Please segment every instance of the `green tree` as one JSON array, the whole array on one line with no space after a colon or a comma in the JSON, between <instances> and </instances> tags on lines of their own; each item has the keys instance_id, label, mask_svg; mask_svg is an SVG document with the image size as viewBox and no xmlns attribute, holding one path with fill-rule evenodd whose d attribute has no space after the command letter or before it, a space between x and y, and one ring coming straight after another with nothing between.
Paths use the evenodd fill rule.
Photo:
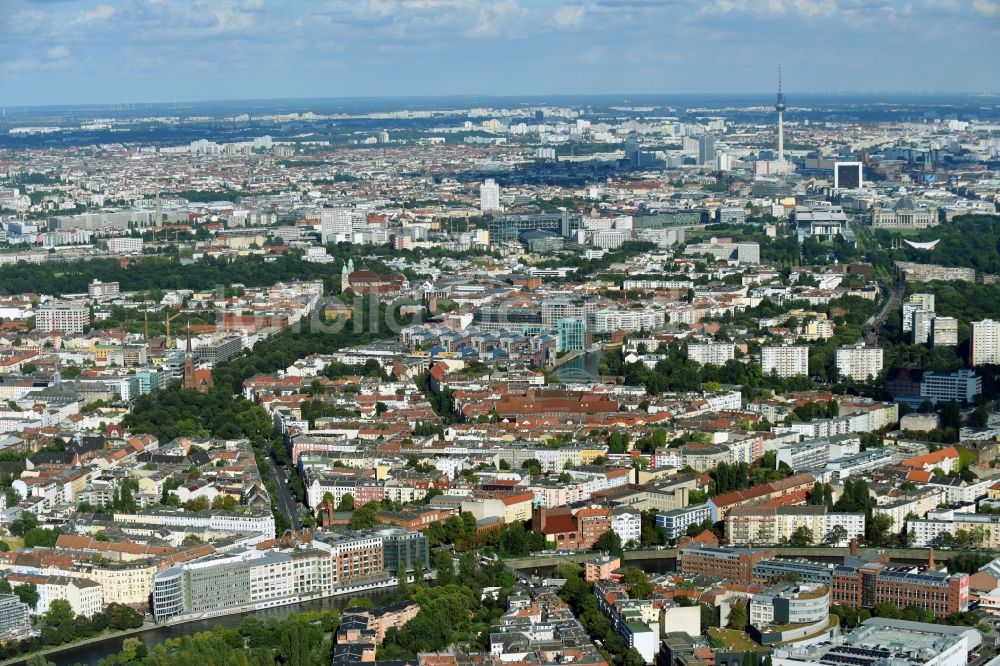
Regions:
<instances>
[{"instance_id":1,"label":"green tree","mask_svg":"<svg viewBox=\"0 0 1000 666\"><path fill-rule=\"evenodd\" d=\"M847 538L849 536L846 528L839 524L837 524L832 527L824 538L824 542L828 545L833 546L844 542Z\"/></svg>"},{"instance_id":2,"label":"green tree","mask_svg":"<svg viewBox=\"0 0 1000 666\"><path fill-rule=\"evenodd\" d=\"M18 597L21 602L26 604L30 608L34 609L39 601L40 596L36 586L34 583L24 583L13 588L13 593Z\"/></svg>"},{"instance_id":3,"label":"green tree","mask_svg":"<svg viewBox=\"0 0 1000 666\"><path fill-rule=\"evenodd\" d=\"M748 615L746 603L734 603L731 607L727 626L728 628L742 631L748 625Z\"/></svg>"},{"instance_id":4,"label":"green tree","mask_svg":"<svg viewBox=\"0 0 1000 666\"><path fill-rule=\"evenodd\" d=\"M56 666L54 662L47 660L44 656L40 655L33 655L26 660L26 666Z\"/></svg>"},{"instance_id":5,"label":"green tree","mask_svg":"<svg viewBox=\"0 0 1000 666\"><path fill-rule=\"evenodd\" d=\"M405 563L401 557L398 563L396 572L397 580L397 596L404 599L409 597L409 591L408 574Z\"/></svg>"},{"instance_id":6,"label":"green tree","mask_svg":"<svg viewBox=\"0 0 1000 666\"><path fill-rule=\"evenodd\" d=\"M608 530L594 543L593 548L595 550L603 551L615 556L622 557L624 553L620 537L612 530Z\"/></svg>"},{"instance_id":7,"label":"green tree","mask_svg":"<svg viewBox=\"0 0 1000 666\"><path fill-rule=\"evenodd\" d=\"M342 496L340 501L337 506L336 511L341 512L347 512L354 511L355 507L354 497L351 493L347 493ZM332 494L331 496L331 504L332 502Z\"/></svg>"},{"instance_id":8,"label":"green tree","mask_svg":"<svg viewBox=\"0 0 1000 666\"><path fill-rule=\"evenodd\" d=\"M540 462L533 458L526 460L522 463L522 469L524 469L533 476L539 476L542 471L542 466Z\"/></svg>"},{"instance_id":9,"label":"green tree","mask_svg":"<svg viewBox=\"0 0 1000 666\"><path fill-rule=\"evenodd\" d=\"M814 542L814 536L812 530L804 525L800 525L794 532L790 541L793 546L811 546Z\"/></svg>"},{"instance_id":10,"label":"green tree","mask_svg":"<svg viewBox=\"0 0 1000 666\"><path fill-rule=\"evenodd\" d=\"M359 508L355 509L349 522L350 529L355 530L369 529L380 524L377 514L380 508L378 501L371 501Z\"/></svg>"},{"instance_id":11,"label":"green tree","mask_svg":"<svg viewBox=\"0 0 1000 666\"><path fill-rule=\"evenodd\" d=\"M623 577L623 582L628 590L630 597L638 599L648 599L651 595L653 591L653 585L649 582L645 573L640 569L636 567L628 567L625 571Z\"/></svg>"},{"instance_id":12,"label":"green tree","mask_svg":"<svg viewBox=\"0 0 1000 666\"><path fill-rule=\"evenodd\" d=\"M436 578L438 585L450 585L454 583L456 578L454 563L450 553L445 549L438 549L432 555L432 565L436 573Z\"/></svg>"}]
</instances>

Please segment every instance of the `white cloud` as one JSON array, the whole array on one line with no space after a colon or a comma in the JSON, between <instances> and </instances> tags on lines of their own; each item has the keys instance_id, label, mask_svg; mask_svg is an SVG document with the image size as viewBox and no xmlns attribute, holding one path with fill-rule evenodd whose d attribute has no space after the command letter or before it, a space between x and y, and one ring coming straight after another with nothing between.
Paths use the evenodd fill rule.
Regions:
<instances>
[{"instance_id":1,"label":"white cloud","mask_svg":"<svg viewBox=\"0 0 1000 666\"><path fill-rule=\"evenodd\" d=\"M972 4L972 10L978 14L990 17L1000 17L1000 1L996 0L974 0Z\"/></svg>"},{"instance_id":2,"label":"white cloud","mask_svg":"<svg viewBox=\"0 0 1000 666\"><path fill-rule=\"evenodd\" d=\"M556 9L552 16L556 26L562 29L575 28L579 27L584 23L586 11L582 5L563 5Z\"/></svg>"},{"instance_id":3,"label":"white cloud","mask_svg":"<svg viewBox=\"0 0 1000 666\"><path fill-rule=\"evenodd\" d=\"M503 35L516 36L518 32L526 26L530 12L519 4L516 0L501 0L503 1L482 3L477 13L477 17L474 25L465 32L467 36L477 38L493 38Z\"/></svg>"},{"instance_id":4,"label":"white cloud","mask_svg":"<svg viewBox=\"0 0 1000 666\"><path fill-rule=\"evenodd\" d=\"M704 4L701 11L702 14L744 12L767 15L782 14L790 11L806 17L825 16L831 16L838 12L838 0L714 0L714 2Z\"/></svg>"},{"instance_id":5,"label":"white cloud","mask_svg":"<svg viewBox=\"0 0 1000 666\"><path fill-rule=\"evenodd\" d=\"M836 13L838 8L835 0L792 0L793 7L801 14L807 16L831 16Z\"/></svg>"},{"instance_id":6,"label":"white cloud","mask_svg":"<svg viewBox=\"0 0 1000 666\"><path fill-rule=\"evenodd\" d=\"M85 10L71 17L67 22L67 26L77 26L88 23L104 21L112 17L115 13L115 8L107 4L100 4L90 10Z\"/></svg>"},{"instance_id":7,"label":"white cloud","mask_svg":"<svg viewBox=\"0 0 1000 666\"><path fill-rule=\"evenodd\" d=\"M10 73L19 73L35 71L52 71L69 69L76 63L75 59L68 48L60 45L49 48L46 52L46 57L42 59L33 56L0 63L0 69Z\"/></svg>"}]
</instances>

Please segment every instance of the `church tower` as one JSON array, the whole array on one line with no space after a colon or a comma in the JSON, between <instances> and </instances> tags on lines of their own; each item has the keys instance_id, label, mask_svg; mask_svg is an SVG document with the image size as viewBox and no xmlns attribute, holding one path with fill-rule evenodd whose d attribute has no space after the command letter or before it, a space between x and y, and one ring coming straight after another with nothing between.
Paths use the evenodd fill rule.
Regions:
<instances>
[{"instance_id":1,"label":"church tower","mask_svg":"<svg viewBox=\"0 0 1000 666\"><path fill-rule=\"evenodd\" d=\"M354 272L354 268L353 259L351 258L343 265L341 276L341 293L346 293L350 288L350 274Z\"/></svg>"},{"instance_id":2,"label":"church tower","mask_svg":"<svg viewBox=\"0 0 1000 666\"><path fill-rule=\"evenodd\" d=\"M191 340L190 323L188 320L186 332L187 333L186 348L184 363L184 371L182 387L186 389L191 389L196 388L195 384L194 369L194 364Z\"/></svg>"}]
</instances>

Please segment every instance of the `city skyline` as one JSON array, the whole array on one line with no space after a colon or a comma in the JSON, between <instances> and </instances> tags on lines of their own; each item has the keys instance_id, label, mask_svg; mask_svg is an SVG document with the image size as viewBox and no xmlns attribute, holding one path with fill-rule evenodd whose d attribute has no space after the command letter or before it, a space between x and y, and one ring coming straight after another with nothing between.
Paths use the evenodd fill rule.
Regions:
<instances>
[{"instance_id":1,"label":"city skyline","mask_svg":"<svg viewBox=\"0 0 1000 666\"><path fill-rule=\"evenodd\" d=\"M539 0L379 0L283 4L264 0L182 2L175 0L4 0L6 19L0 22L0 82L6 105L92 104L118 101L151 102L292 98L610 94L763 93L775 90L774 64L783 59L785 90L836 92L994 92L1000 89L1000 75L989 65L1000 59L1000 2L993 0L900 3L847 0L692 1L596 0L589 2L550 2Z\"/></svg>"}]
</instances>

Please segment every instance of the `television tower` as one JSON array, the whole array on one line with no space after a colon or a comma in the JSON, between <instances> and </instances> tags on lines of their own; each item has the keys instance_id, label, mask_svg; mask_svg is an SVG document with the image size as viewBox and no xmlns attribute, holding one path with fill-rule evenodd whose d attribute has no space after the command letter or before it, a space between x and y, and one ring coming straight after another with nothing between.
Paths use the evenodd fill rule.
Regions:
<instances>
[{"instance_id":1,"label":"television tower","mask_svg":"<svg viewBox=\"0 0 1000 666\"><path fill-rule=\"evenodd\" d=\"M775 106L778 116L778 162L784 162L783 131L783 113L786 107L782 90L781 65L779 60L778 69L778 89L777 98Z\"/></svg>"}]
</instances>

